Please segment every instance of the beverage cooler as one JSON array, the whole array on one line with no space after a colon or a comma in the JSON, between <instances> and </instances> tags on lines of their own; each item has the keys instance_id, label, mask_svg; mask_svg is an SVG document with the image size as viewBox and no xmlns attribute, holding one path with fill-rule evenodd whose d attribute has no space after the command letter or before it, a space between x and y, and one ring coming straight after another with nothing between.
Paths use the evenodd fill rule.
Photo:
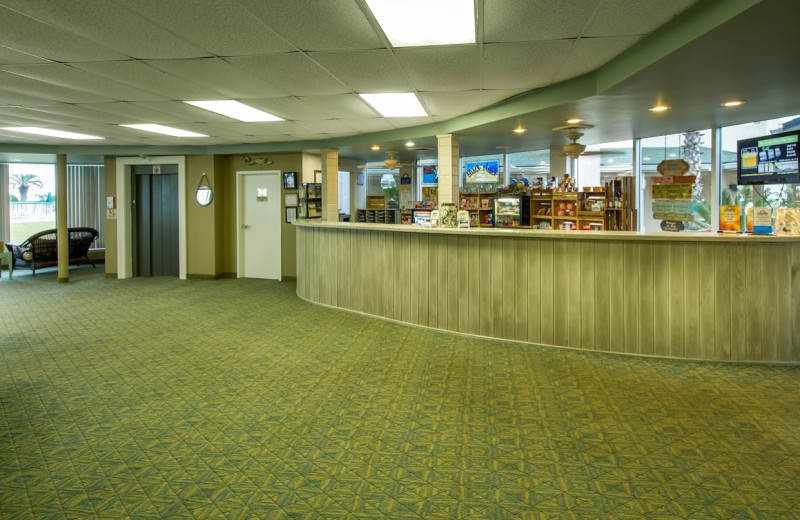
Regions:
<instances>
[{"instance_id":1,"label":"beverage cooler","mask_svg":"<svg viewBox=\"0 0 800 520\"><path fill-rule=\"evenodd\" d=\"M527 195L507 195L499 194L494 197L494 227L530 227L530 197Z\"/></svg>"}]
</instances>

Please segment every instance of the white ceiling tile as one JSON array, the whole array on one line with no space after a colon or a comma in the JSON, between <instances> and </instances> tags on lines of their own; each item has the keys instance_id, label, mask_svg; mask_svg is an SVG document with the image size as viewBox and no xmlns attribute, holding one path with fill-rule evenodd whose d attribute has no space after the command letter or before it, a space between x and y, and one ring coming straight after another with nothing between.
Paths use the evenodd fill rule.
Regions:
<instances>
[{"instance_id":1,"label":"white ceiling tile","mask_svg":"<svg viewBox=\"0 0 800 520\"><path fill-rule=\"evenodd\" d=\"M554 81L561 81L587 73L600 67L636 43L641 38L638 36L620 36L616 37L592 38L581 38L575 41L569 56L562 65Z\"/></svg>"},{"instance_id":2,"label":"white ceiling tile","mask_svg":"<svg viewBox=\"0 0 800 520\"><path fill-rule=\"evenodd\" d=\"M98 117L96 112L85 109L82 105L62 104L44 107L39 107L17 108L17 114L23 117L27 117L41 121L57 124L93 124L103 119ZM114 122L110 115L105 122Z\"/></svg>"},{"instance_id":3,"label":"white ceiling tile","mask_svg":"<svg viewBox=\"0 0 800 520\"><path fill-rule=\"evenodd\" d=\"M489 106L512 97L523 93L527 91L527 89L518 89L498 90L482 89L483 105L488 107Z\"/></svg>"},{"instance_id":4,"label":"white ceiling tile","mask_svg":"<svg viewBox=\"0 0 800 520\"><path fill-rule=\"evenodd\" d=\"M179 60L159 60L147 61L146 63L158 69L190 82L203 84L207 82L209 78L215 78L214 85L215 90L223 94L226 99L231 98L240 99L254 97L274 97L285 96L289 93L284 89L277 88L218 58L200 58L202 59Z\"/></svg>"},{"instance_id":5,"label":"white ceiling tile","mask_svg":"<svg viewBox=\"0 0 800 520\"><path fill-rule=\"evenodd\" d=\"M189 9L186 3L160 0L116 0L121 4L155 24L166 26L185 40L218 56L250 55L282 53L293 51L297 49L274 32L238 2L213 0L192 0Z\"/></svg>"},{"instance_id":6,"label":"white ceiling tile","mask_svg":"<svg viewBox=\"0 0 800 520\"><path fill-rule=\"evenodd\" d=\"M699 0L602 0L601 4L581 35L586 36L606 36L639 35L646 34L663 25L675 16Z\"/></svg>"},{"instance_id":7,"label":"white ceiling tile","mask_svg":"<svg viewBox=\"0 0 800 520\"><path fill-rule=\"evenodd\" d=\"M166 73L141 61L128 60L128 61L78 63L71 64L77 68L111 79L124 82L146 91L155 93L170 99L184 100L195 99L218 99L222 94L213 88L213 82L193 82Z\"/></svg>"},{"instance_id":8,"label":"white ceiling tile","mask_svg":"<svg viewBox=\"0 0 800 520\"><path fill-rule=\"evenodd\" d=\"M533 89L551 84L561 64L568 57L573 41L569 40L497 44L488 44L484 46L484 54L483 87L489 89L511 89L520 88Z\"/></svg>"},{"instance_id":9,"label":"white ceiling tile","mask_svg":"<svg viewBox=\"0 0 800 520\"><path fill-rule=\"evenodd\" d=\"M264 81L277 88L283 87L291 90L293 94L300 96L341 94L350 90L328 72L302 53L295 52L286 54L262 56L232 57L225 60L241 70Z\"/></svg>"},{"instance_id":10,"label":"white ceiling tile","mask_svg":"<svg viewBox=\"0 0 800 520\"><path fill-rule=\"evenodd\" d=\"M298 0L283 2L265 2L261 0L237 0L246 8L274 31L282 36L300 50L307 51L325 51L381 48L385 46L380 36L374 30L356 2L350 0L344 1Z\"/></svg>"},{"instance_id":11,"label":"white ceiling tile","mask_svg":"<svg viewBox=\"0 0 800 520\"><path fill-rule=\"evenodd\" d=\"M353 129L342 122L341 120L330 119L328 120L320 120L303 123L297 123L309 132L331 134L335 133L340 134L349 134L353 133Z\"/></svg>"},{"instance_id":12,"label":"white ceiling tile","mask_svg":"<svg viewBox=\"0 0 800 520\"><path fill-rule=\"evenodd\" d=\"M253 135L269 136L294 133L307 133L309 129L299 124L286 121L274 121L272 122L252 122L248 123L242 122L214 122L213 127L221 129L230 134Z\"/></svg>"},{"instance_id":13,"label":"white ceiling tile","mask_svg":"<svg viewBox=\"0 0 800 520\"><path fill-rule=\"evenodd\" d=\"M398 60L408 73L417 90L425 91L468 90L480 88L480 68L481 64L479 47L475 45L459 45L455 46L441 46L395 49Z\"/></svg>"},{"instance_id":14,"label":"white ceiling tile","mask_svg":"<svg viewBox=\"0 0 800 520\"><path fill-rule=\"evenodd\" d=\"M481 90L466 90L464 91L438 92L422 92L419 94L430 115L435 116L454 116L474 111L484 106L483 96Z\"/></svg>"},{"instance_id":15,"label":"white ceiling tile","mask_svg":"<svg viewBox=\"0 0 800 520\"><path fill-rule=\"evenodd\" d=\"M407 75L389 50L383 49L376 50L337 52L320 52L310 53L309 56L330 72L353 91L363 93L388 92L406 92L413 88Z\"/></svg>"},{"instance_id":16,"label":"white ceiling tile","mask_svg":"<svg viewBox=\"0 0 800 520\"><path fill-rule=\"evenodd\" d=\"M176 105L186 105L178 102L138 102L134 103L120 102L112 103L86 104L80 106L90 110L105 114L101 119L110 119L119 124L150 123L164 124L189 122L197 120L192 112L186 111L179 114L175 114Z\"/></svg>"},{"instance_id":17,"label":"white ceiling tile","mask_svg":"<svg viewBox=\"0 0 800 520\"><path fill-rule=\"evenodd\" d=\"M374 117L376 118L354 119L345 119L339 120L344 124L360 133L376 132L390 130L394 128L388 121L381 117Z\"/></svg>"},{"instance_id":18,"label":"white ceiling tile","mask_svg":"<svg viewBox=\"0 0 800 520\"><path fill-rule=\"evenodd\" d=\"M121 82L90 74L68 65L47 63L48 64L20 65L8 65L0 66L2 70L24 77L49 84L64 87L105 97L116 99L125 99L134 101L157 100L162 100L166 98L137 88Z\"/></svg>"},{"instance_id":19,"label":"white ceiling tile","mask_svg":"<svg viewBox=\"0 0 800 520\"><path fill-rule=\"evenodd\" d=\"M59 103L43 96L37 96L26 93L4 89L2 84L0 84L0 106L12 105L13 106L44 106L57 104Z\"/></svg>"},{"instance_id":20,"label":"white ceiling tile","mask_svg":"<svg viewBox=\"0 0 800 520\"><path fill-rule=\"evenodd\" d=\"M417 126L429 124L435 122L433 118L429 116L424 117L392 118L386 118L391 125L396 128L405 128L413 126Z\"/></svg>"},{"instance_id":21,"label":"white ceiling tile","mask_svg":"<svg viewBox=\"0 0 800 520\"><path fill-rule=\"evenodd\" d=\"M122 54L100 44L91 41L83 35L71 33L33 19L13 10L0 6L0 20L2 20L2 31L0 31L0 45L16 50L22 50L26 53L40 58L62 62L112 60L125 59L126 55Z\"/></svg>"},{"instance_id":22,"label":"white ceiling tile","mask_svg":"<svg viewBox=\"0 0 800 520\"><path fill-rule=\"evenodd\" d=\"M278 97L280 98L258 99L248 99L247 104L287 120L299 121L308 120L314 120L324 118L319 109L309 105L300 99L295 97Z\"/></svg>"},{"instance_id":23,"label":"white ceiling tile","mask_svg":"<svg viewBox=\"0 0 800 520\"><path fill-rule=\"evenodd\" d=\"M344 94L346 95L326 96L312 96L300 98L303 102L319 111L321 115L320 119L343 119L366 118L375 117L377 114L358 96L354 94Z\"/></svg>"},{"instance_id":24,"label":"white ceiling tile","mask_svg":"<svg viewBox=\"0 0 800 520\"><path fill-rule=\"evenodd\" d=\"M69 88L51 84L2 71L0 71L0 84L2 88L23 94L42 97L51 100L66 103L75 103L104 102L111 101L114 99L100 95L79 91Z\"/></svg>"},{"instance_id":25,"label":"white ceiling tile","mask_svg":"<svg viewBox=\"0 0 800 520\"><path fill-rule=\"evenodd\" d=\"M48 60L22 52L0 45L0 65L22 64L43 63L48 63Z\"/></svg>"},{"instance_id":26,"label":"white ceiling tile","mask_svg":"<svg viewBox=\"0 0 800 520\"><path fill-rule=\"evenodd\" d=\"M576 38L601 3L596 0L484 0L484 43L512 42Z\"/></svg>"},{"instance_id":27,"label":"white ceiling tile","mask_svg":"<svg viewBox=\"0 0 800 520\"><path fill-rule=\"evenodd\" d=\"M182 58L209 56L208 52L188 42L169 29L170 20L163 20L159 25L138 15L118 3L105 0L53 1L21 0L3 0L4 5L61 30L96 43L125 55L139 59Z\"/></svg>"}]
</instances>

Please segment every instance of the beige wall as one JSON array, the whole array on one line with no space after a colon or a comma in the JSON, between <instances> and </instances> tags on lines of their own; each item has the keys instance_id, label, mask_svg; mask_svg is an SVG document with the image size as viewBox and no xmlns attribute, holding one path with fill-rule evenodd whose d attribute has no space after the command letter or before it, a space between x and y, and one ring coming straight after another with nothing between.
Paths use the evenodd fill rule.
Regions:
<instances>
[{"instance_id":1,"label":"beige wall","mask_svg":"<svg viewBox=\"0 0 800 520\"><path fill-rule=\"evenodd\" d=\"M222 216L222 224L225 232L221 246L223 273L234 276L237 271L237 237L236 180L236 173L240 171L294 171L298 173L298 179L302 178L301 174L304 166L304 154L272 154L267 157L273 162L269 165L249 165L243 161L242 156L229 156L221 158L221 182L224 187L224 212ZM281 218L282 275L284 279L296 279L295 227ZM299 193L296 190L281 191L282 216L286 213L283 205L284 193Z\"/></svg>"},{"instance_id":2,"label":"beige wall","mask_svg":"<svg viewBox=\"0 0 800 520\"><path fill-rule=\"evenodd\" d=\"M117 220L106 218L105 225L105 269L107 278L117 278ZM116 161L114 157L105 157L104 162L104 188L106 197L116 197Z\"/></svg>"},{"instance_id":3,"label":"beige wall","mask_svg":"<svg viewBox=\"0 0 800 520\"><path fill-rule=\"evenodd\" d=\"M187 241L187 278L217 278L223 276L237 276L237 242L236 171L294 171L298 173L298 179L313 178L313 171L321 168L321 157L310 154L271 154L267 158L273 162L268 165L248 165L241 156L223 156L203 155L186 157ZM281 218L282 254L282 278L295 279L296 273L295 228ZM106 277L117 277L117 239L116 220L106 219ZM204 171L214 191L214 197L210 206L202 207L196 203L194 195ZM105 196L116 196L116 161L114 157L105 157ZM284 216L283 197L284 193L297 193L297 190L288 190L281 195L282 212Z\"/></svg>"}]
</instances>

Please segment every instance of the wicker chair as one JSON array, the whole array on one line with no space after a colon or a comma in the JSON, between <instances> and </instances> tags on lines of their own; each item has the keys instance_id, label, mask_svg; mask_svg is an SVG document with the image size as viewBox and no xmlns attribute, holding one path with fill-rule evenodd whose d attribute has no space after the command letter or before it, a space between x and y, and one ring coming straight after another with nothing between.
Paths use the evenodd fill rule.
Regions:
<instances>
[{"instance_id":1,"label":"wicker chair","mask_svg":"<svg viewBox=\"0 0 800 520\"><path fill-rule=\"evenodd\" d=\"M7 243L6 248L13 253L14 268L32 268L34 277L37 269L58 265L57 232L56 228L37 232L19 245ZM68 228L68 254L69 264L79 264L87 262L94 267L96 266L88 256L89 249L99 234L97 230L87 227Z\"/></svg>"}]
</instances>

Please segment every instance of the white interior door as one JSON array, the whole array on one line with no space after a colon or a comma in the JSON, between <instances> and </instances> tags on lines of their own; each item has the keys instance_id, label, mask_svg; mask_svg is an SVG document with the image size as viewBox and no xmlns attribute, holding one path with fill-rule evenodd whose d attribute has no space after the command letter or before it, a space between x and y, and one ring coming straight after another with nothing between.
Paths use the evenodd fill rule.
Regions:
<instances>
[{"instance_id":1,"label":"white interior door","mask_svg":"<svg viewBox=\"0 0 800 520\"><path fill-rule=\"evenodd\" d=\"M237 175L239 218L239 277L281 280L281 186L280 171L270 172L241 172Z\"/></svg>"}]
</instances>

